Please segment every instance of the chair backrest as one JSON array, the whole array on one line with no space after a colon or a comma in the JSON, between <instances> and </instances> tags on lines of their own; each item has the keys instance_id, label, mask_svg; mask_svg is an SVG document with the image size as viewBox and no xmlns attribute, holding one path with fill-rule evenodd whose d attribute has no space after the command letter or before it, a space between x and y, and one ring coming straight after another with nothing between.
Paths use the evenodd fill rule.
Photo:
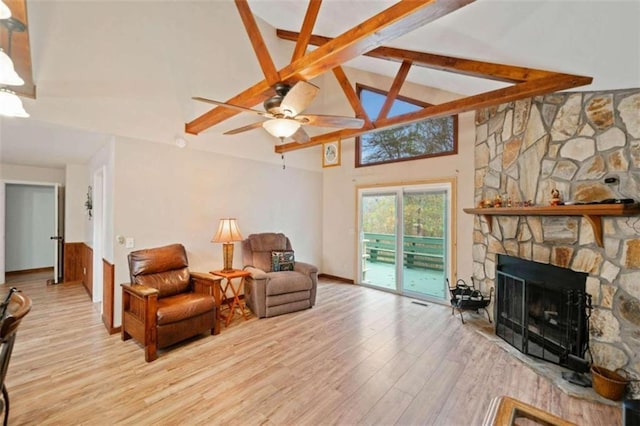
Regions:
<instances>
[{"instance_id":1,"label":"chair backrest","mask_svg":"<svg viewBox=\"0 0 640 426\"><path fill-rule=\"evenodd\" d=\"M128 260L131 279L132 284L140 284L155 288L159 291L159 298L166 297L181 293L188 292L191 290L190 278L188 267L188 261L185 249L182 244L174 244L161 247L141 250L131 252L128 256Z\"/></svg>"},{"instance_id":2,"label":"chair backrest","mask_svg":"<svg viewBox=\"0 0 640 426\"><path fill-rule=\"evenodd\" d=\"M8 368L11 355L15 340L17 329L23 318L28 314L31 309L32 303L30 298L18 291L16 292L10 290L4 317L0 321L0 341L2 344L2 348L0 352L0 389L4 384L4 382Z\"/></svg>"},{"instance_id":3,"label":"chair backrest","mask_svg":"<svg viewBox=\"0 0 640 426\"><path fill-rule=\"evenodd\" d=\"M252 266L267 272L272 272L272 251L293 250L290 241L283 233L262 233L258 234L252 234L242 241L243 266Z\"/></svg>"}]
</instances>

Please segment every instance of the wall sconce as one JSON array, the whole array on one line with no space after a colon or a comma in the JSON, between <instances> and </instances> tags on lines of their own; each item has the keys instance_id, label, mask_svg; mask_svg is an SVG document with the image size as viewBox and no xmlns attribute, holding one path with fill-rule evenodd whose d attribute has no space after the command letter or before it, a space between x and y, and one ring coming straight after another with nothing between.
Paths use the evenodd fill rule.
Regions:
<instances>
[{"instance_id":1,"label":"wall sconce","mask_svg":"<svg viewBox=\"0 0 640 426\"><path fill-rule=\"evenodd\" d=\"M88 185L87 197L85 202L84 205L86 209L88 216L89 220L91 220L92 216L92 211L93 207L92 200L92 187Z\"/></svg>"}]
</instances>

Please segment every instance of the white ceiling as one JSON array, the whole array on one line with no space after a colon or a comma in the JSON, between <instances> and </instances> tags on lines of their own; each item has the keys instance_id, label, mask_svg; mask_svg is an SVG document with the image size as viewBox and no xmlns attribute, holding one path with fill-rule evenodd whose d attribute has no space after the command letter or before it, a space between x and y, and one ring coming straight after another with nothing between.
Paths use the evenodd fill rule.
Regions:
<instances>
[{"instance_id":1,"label":"white ceiling","mask_svg":"<svg viewBox=\"0 0 640 426\"><path fill-rule=\"evenodd\" d=\"M38 89L38 100L23 100L33 119L2 120L0 132L0 162L55 167L68 163L83 164L112 135L169 143L182 134L183 125L208 108L190 100L196 95L225 100L262 79L253 51L231 0L147 0L115 1L27 0L35 81ZM592 76L594 84L575 90L606 90L640 87L640 0L586 0L478 0L472 4L387 44L395 47L459 57ZM386 0L324 0L313 33L335 37L395 2ZM222 137L221 132L242 121L237 117L196 137L187 136L191 146L241 156L248 152L257 157L272 153L271 141L255 131L240 137ZM256 15L273 27L299 31L308 3L301 0L250 0L249 4ZM462 94L471 94L500 87L496 82L414 67L408 75L409 81ZM273 28L263 24L267 45L278 67L285 66L294 43L274 39ZM348 66L393 76L399 64L362 57L349 62Z\"/></svg>"},{"instance_id":2,"label":"white ceiling","mask_svg":"<svg viewBox=\"0 0 640 426\"><path fill-rule=\"evenodd\" d=\"M29 119L15 119L1 118L0 123L1 129L0 150L2 163L57 168L64 168L66 164L83 165L108 141L109 136Z\"/></svg>"}]
</instances>

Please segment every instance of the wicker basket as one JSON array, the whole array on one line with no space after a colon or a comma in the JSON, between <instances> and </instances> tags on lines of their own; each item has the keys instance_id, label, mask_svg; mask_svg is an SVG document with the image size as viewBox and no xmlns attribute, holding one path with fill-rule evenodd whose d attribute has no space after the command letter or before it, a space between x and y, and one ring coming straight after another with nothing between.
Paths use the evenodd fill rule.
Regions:
<instances>
[{"instance_id":1,"label":"wicker basket","mask_svg":"<svg viewBox=\"0 0 640 426\"><path fill-rule=\"evenodd\" d=\"M623 397L626 387L629 382L629 380L615 372L599 366L592 366L591 368L593 389L600 395L608 399L615 400L619 400Z\"/></svg>"}]
</instances>

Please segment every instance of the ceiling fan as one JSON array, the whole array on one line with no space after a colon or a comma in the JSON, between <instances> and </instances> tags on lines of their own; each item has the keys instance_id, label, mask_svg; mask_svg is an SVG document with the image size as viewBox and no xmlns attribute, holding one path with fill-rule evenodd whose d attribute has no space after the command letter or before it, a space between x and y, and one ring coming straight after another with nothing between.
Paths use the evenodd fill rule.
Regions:
<instances>
[{"instance_id":1,"label":"ceiling fan","mask_svg":"<svg viewBox=\"0 0 640 426\"><path fill-rule=\"evenodd\" d=\"M263 106L266 111L262 111L200 97L193 97L192 99L221 106L232 109L256 114L268 119L225 132L224 135L231 135L262 127L272 135L283 141L289 136L298 143L308 142L310 139L308 134L301 126L306 125L341 128L358 129L364 125L364 119L342 116L309 114L299 115L318 94L319 88L313 84L300 80L294 86L284 83L277 83L274 87L276 94L264 101Z\"/></svg>"}]
</instances>

